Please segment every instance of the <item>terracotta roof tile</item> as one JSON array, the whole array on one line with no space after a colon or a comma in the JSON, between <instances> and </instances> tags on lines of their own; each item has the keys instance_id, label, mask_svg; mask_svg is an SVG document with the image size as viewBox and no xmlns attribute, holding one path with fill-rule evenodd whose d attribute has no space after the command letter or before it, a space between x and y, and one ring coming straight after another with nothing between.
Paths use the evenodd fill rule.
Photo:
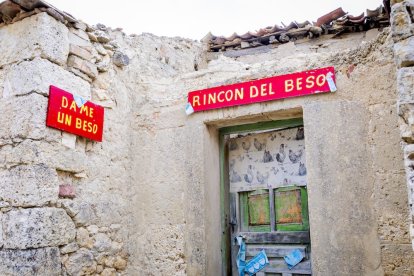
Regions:
<instances>
[{"instance_id":1,"label":"terracotta roof tile","mask_svg":"<svg viewBox=\"0 0 414 276\"><path fill-rule=\"evenodd\" d=\"M325 24L328 24L334 20L339 18L345 15L346 14L341 7L324 15L320 17L314 25L318 26L319 27Z\"/></svg>"},{"instance_id":2,"label":"terracotta roof tile","mask_svg":"<svg viewBox=\"0 0 414 276\"><path fill-rule=\"evenodd\" d=\"M32 14L38 12L46 12L53 17L58 20L65 24L73 24L79 22L73 16L67 13L56 8L50 4L45 1L41 0L7 0L0 3L0 24L4 23L9 24L22 19L26 17L27 14Z\"/></svg>"},{"instance_id":3,"label":"terracotta roof tile","mask_svg":"<svg viewBox=\"0 0 414 276\"><path fill-rule=\"evenodd\" d=\"M330 34L339 35L348 32L354 32L368 30L374 28L381 28L389 25L389 0L384 0L383 5L374 10L367 9L365 16L365 12L355 16L349 15L341 8L336 9L320 17L313 24L308 21L302 23L292 22L287 26L282 23L283 27L276 25L263 28L255 32L248 32L242 35L235 33L229 37L219 36L214 36L210 32L202 41L208 44L210 51L224 51L228 49L238 49L278 43L284 43L306 37L313 38L326 34Z\"/></svg>"},{"instance_id":4,"label":"terracotta roof tile","mask_svg":"<svg viewBox=\"0 0 414 276\"><path fill-rule=\"evenodd\" d=\"M222 51L230 48L237 49L271 44L284 43L296 40L304 37L313 38L326 34L334 34L338 35L347 32L353 32L366 30L374 28L380 28L389 25L390 0L383 0L383 5L374 10L367 9L366 15L363 13L357 16L348 15L341 7L320 17L313 24L308 21L300 23L293 21L287 25L282 23L283 26L276 25L262 28L255 32L250 32L240 35L235 33L228 37L220 36L214 36L210 32L202 41L208 44L210 51ZM0 3L0 24L10 24L38 12L46 12L58 20L65 24L73 25L79 22L73 16L56 8L45 1L41 0L7 0Z\"/></svg>"}]
</instances>

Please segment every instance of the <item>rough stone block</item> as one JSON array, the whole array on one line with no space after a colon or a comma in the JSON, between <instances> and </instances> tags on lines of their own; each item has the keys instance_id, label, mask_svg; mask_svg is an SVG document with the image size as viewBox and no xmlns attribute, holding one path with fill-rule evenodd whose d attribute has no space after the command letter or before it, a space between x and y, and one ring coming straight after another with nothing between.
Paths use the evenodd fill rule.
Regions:
<instances>
[{"instance_id":1,"label":"rough stone block","mask_svg":"<svg viewBox=\"0 0 414 276\"><path fill-rule=\"evenodd\" d=\"M85 98L90 99L90 84L82 79L63 69L63 68L44 59L36 58L32 61L26 61L12 66L6 75L5 82L5 87L3 93L3 97L8 97L18 95L23 95L35 92L48 96L50 85L53 85L72 93L77 94Z\"/></svg>"},{"instance_id":2,"label":"rough stone block","mask_svg":"<svg viewBox=\"0 0 414 276\"><path fill-rule=\"evenodd\" d=\"M412 128L405 124L401 124L399 128L400 128L401 137L403 140L404 141L408 143L414 143L414 136L411 129Z\"/></svg>"},{"instance_id":3,"label":"rough stone block","mask_svg":"<svg viewBox=\"0 0 414 276\"><path fill-rule=\"evenodd\" d=\"M413 25L412 27L410 16L407 9L406 5L403 3L400 3L393 5L391 9L391 17L390 21L391 25L391 30L394 41L396 42L403 39L407 38L413 35Z\"/></svg>"},{"instance_id":4,"label":"rough stone block","mask_svg":"<svg viewBox=\"0 0 414 276\"><path fill-rule=\"evenodd\" d=\"M11 206L27 207L44 205L48 202L57 200L58 188L58 180L56 170L49 167L43 164L38 165L24 165L16 166L8 170L0 170L0 195L3 200L11 204Z\"/></svg>"},{"instance_id":5,"label":"rough stone block","mask_svg":"<svg viewBox=\"0 0 414 276\"><path fill-rule=\"evenodd\" d=\"M70 44L70 54L75 55L83 59L90 61L93 57L92 53L85 49L79 46L72 44Z\"/></svg>"},{"instance_id":6,"label":"rough stone block","mask_svg":"<svg viewBox=\"0 0 414 276\"><path fill-rule=\"evenodd\" d=\"M90 275L95 273L97 264L94 260L94 257L92 253L88 250L84 248L82 248L73 254L71 254L67 261L64 262L64 265L69 275Z\"/></svg>"},{"instance_id":7,"label":"rough stone block","mask_svg":"<svg viewBox=\"0 0 414 276\"><path fill-rule=\"evenodd\" d=\"M0 28L0 66L12 63L26 59L30 59L41 56L59 64L65 65L69 51L68 31L67 27L45 13L41 13L36 15L26 18L21 21Z\"/></svg>"},{"instance_id":8,"label":"rough stone block","mask_svg":"<svg viewBox=\"0 0 414 276\"><path fill-rule=\"evenodd\" d=\"M398 108L398 115L402 118L404 122L401 122L400 125L403 123L408 123L408 125L413 125L414 123L414 103L399 103Z\"/></svg>"},{"instance_id":9,"label":"rough stone block","mask_svg":"<svg viewBox=\"0 0 414 276\"><path fill-rule=\"evenodd\" d=\"M63 207L67 212L74 220L77 226L80 226L93 224L97 222L97 217L94 210L92 205L90 203L73 201L73 200L64 199L59 202L61 202Z\"/></svg>"},{"instance_id":10,"label":"rough stone block","mask_svg":"<svg viewBox=\"0 0 414 276\"><path fill-rule=\"evenodd\" d=\"M109 94L106 90L102 89L93 89L92 92L92 99L95 103L107 108L114 108L115 106L115 104L111 98Z\"/></svg>"},{"instance_id":11,"label":"rough stone block","mask_svg":"<svg viewBox=\"0 0 414 276\"><path fill-rule=\"evenodd\" d=\"M398 42L394 44L394 47L395 61L398 68L406 67L414 65L414 37L410 37L406 39Z\"/></svg>"},{"instance_id":12,"label":"rough stone block","mask_svg":"<svg viewBox=\"0 0 414 276\"><path fill-rule=\"evenodd\" d=\"M60 131L46 127L46 114L48 101L46 97L35 93L16 98L7 98L0 102L0 108L2 115L0 118L0 145L15 142L21 142L22 140L27 138L37 140L44 139L47 141L59 141L61 136Z\"/></svg>"},{"instance_id":13,"label":"rough stone block","mask_svg":"<svg viewBox=\"0 0 414 276\"><path fill-rule=\"evenodd\" d=\"M78 21L74 23L74 27L77 29L79 29L85 31L86 31L87 27L87 26L84 22L80 21Z\"/></svg>"},{"instance_id":14,"label":"rough stone block","mask_svg":"<svg viewBox=\"0 0 414 276\"><path fill-rule=\"evenodd\" d=\"M99 54L103 56L107 55L107 50L101 45L103 44L98 43L94 43L93 45Z\"/></svg>"},{"instance_id":15,"label":"rough stone block","mask_svg":"<svg viewBox=\"0 0 414 276\"><path fill-rule=\"evenodd\" d=\"M109 55L105 55L97 64L98 71L101 72L107 72L109 70L110 66L111 58L110 59Z\"/></svg>"},{"instance_id":16,"label":"rough stone block","mask_svg":"<svg viewBox=\"0 0 414 276\"><path fill-rule=\"evenodd\" d=\"M64 132L62 134L62 144L67 147L71 149L75 149L76 147L76 143L77 137L76 135Z\"/></svg>"},{"instance_id":17,"label":"rough stone block","mask_svg":"<svg viewBox=\"0 0 414 276\"><path fill-rule=\"evenodd\" d=\"M87 229L81 227L77 229L76 241L79 246L82 247L90 249L92 249L94 245L94 239L90 234Z\"/></svg>"},{"instance_id":18,"label":"rough stone block","mask_svg":"<svg viewBox=\"0 0 414 276\"><path fill-rule=\"evenodd\" d=\"M88 40L86 40L71 32L68 32L68 36L70 44L72 44L83 47L92 47L92 43Z\"/></svg>"},{"instance_id":19,"label":"rough stone block","mask_svg":"<svg viewBox=\"0 0 414 276\"><path fill-rule=\"evenodd\" d=\"M69 243L75 239L76 233L75 226L71 219L63 209L53 208L33 208L31 209L27 209L13 210L3 215L4 248L11 249L22 249L64 245Z\"/></svg>"},{"instance_id":20,"label":"rough stone block","mask_svg":"<svg viewBox=\"0 0 414 276\"><path fill-rule=\"evenodd\" d=\"M404 147L404 162L406 174L406 179L408 187L408 194L409 204L410 204L414 203L414 144L410 144L405 146ZM410 210L412 216L413 215L414 215L413 209Z\"/></svg>"},{"instance_id":21,"label":"rough stone block","mask_svg":"<svg viewBox=\"0 0 414 276\"><path fill-rule=\"evenodd\" d=\"M12 275L27 276L38 275L57 276L61 275L61 265L59 249L55 247L49 247L51 248L46 248L23 250L0 250L0 275Z\"/></svg>"},{"instance_id":22,"label":"rough stone block","mask_svg":"<svg viewBox=\"0 0 414 276\"><path fill-rule=\"evenodd\" d=\"M397 86L399 97L398 101L400 103L398 104L414 103L414 68L410 67L406 68L402 68L398 70L397 77ZM414 49L413 47L413 51L414 53Z\"/></svg>"},{"instance_id":23,"label":"rough stone block","mask_svg":"<svg viewBox=\"0 0 414 276\"><path fill-rule=\"evenodd\" d=\"M88 61L82 59L76 56L72 55L70 55L68 61L68 66L73 67L79 70L87 75L93 79L95 79L98 75L98 73L97 66Z\"/></svg>"},{"instance_id":24,"label":"rough stone block","mask_svg":"<svg viewBox=\"0 0 414 276\"><path fill-rule=\"evenodd\" d=\"M88 34L84 31L79 29L71 28L70 27L69 31L74 34L85 40L88 40L89 39Z\"/></svg>"},{"instance_id":25,"label":"rough stone block","mask_svg":"<svg viewBox=\"0 0 414 276\"><path fill-rule=\"evenodd\" d=\"M382 265L384 267L384 271L383 275L411 275L414 270L414 262L412 261L414 257L414 253L410 244L384 244L381 251L382 259L383 260Z\"/></svg>"},{"instance_id":26,"label":"rough stone block","mask_svg":"<svg viewBox=\"0 0 414 276\"><path fill-rule=\"evenodd\" d=\"M25 140L17 145L6 145L0 148L0 168L8 168L22 164L44 164L62 171L78 173L82 172L86 170L86 156L83 149L77 150L68 149L60 143L54 143L43 141Z\"/></svg>"},{"instance_id":27,"label":"rough stone block","mask_svg":"<svg viewBox=\"0 0 414 276\"><path fill-rule=\"evenodd\" d=\"M78 244L75 242L73 242L69 244L64 246L60 249L61 254L67 254L77 251L79 248Z\"/></svg>"},{"instance_id":28,"label":"rough stone block","mask_svg":"<svg viewBox=\"0 0 414 276\"><path fill-rule=\"evenodd\" d=\"M108 251L111 249L111 240L106 234L102 233L98 233L95 237L95 242L93 247L97 252L101 252Z\"/></svg>"},{"instance_id":29,"label":"rough stone block","mask_svg":"<svg viewBox=\"0 0 414 276\"><path fill-rule=\"evenodd\" d=\"M116 51L113 56L112 59L113 62L116 66L121 67L127 66L130 62L130 60L128 56L123 53L119 51Z\"/></svg>"},{"instance_id":30,"label":"rough stone block","mask_svg":"<svg viewBox=\"0 0 414 276\"><path fill-rule=\"evenodd\" d=\"M99 30L96 30L93 34L96 38L98 42L103 43L108 43L111 39L107 33L103 31Z\"/></svg>"},{"instance_id":31,"label":"rough stone block","mask_svg":"<svg viewBox=\"0 0 414 276\"><path fill-rule=\"evenodd\" d=\"M88 225L93 223L97 221L97 218L95 212L92 207L91 204L86 203L82 203L77 205L77 212L75 216L74 215L74 220L77 226Z\"/></svg>"},{"instance_id":32,"label":"rough stone block","mask_svg":"<svg viewBox=\"0 0 414 276\"><path fill-rule=\"evenodd\" d=\"M94 82L93 81L90 77L79 70L73 67L69 67L68 70L69 71L73 73L75 75L90 83Z\"/></svg>"},{"instance_id":33,"label":"rough stone block","mask_svg":"<svg viewBox=\"0 0 414 276\"><path fill-rule=\"evenodd\" d=\"M411 144L404 146L404 157L407 161L409 160L413 161L414 159L414 144Z\"/></svg>"},{"instance_id":34,"label":"rough stone block","mask_svg":"<svg viewBox=\"0 0 414 276\"><path fill-rule=\"evenodd\" d=\"M123 257L117 256L115 260L113 265L115 269L121 270L125 270L125 269L127 265L127 261L122 258Z\"/></svg>"}]
</instances>

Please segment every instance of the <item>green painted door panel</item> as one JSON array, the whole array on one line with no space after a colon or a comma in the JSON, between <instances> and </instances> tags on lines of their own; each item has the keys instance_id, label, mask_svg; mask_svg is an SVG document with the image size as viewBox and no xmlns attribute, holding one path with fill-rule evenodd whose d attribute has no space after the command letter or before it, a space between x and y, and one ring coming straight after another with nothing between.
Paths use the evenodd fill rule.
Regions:
<instances>
[{"instance_id":1,"label":"green painted door panel","mask_svg":"<svg viewBox=\"0 0 414 276\"><path fill-rule=\"evenodd\" d=\"M243 231L262 232L266 232L270 231L270 203L269 194L268 190L255 190L257 191L240 193L240 205L242 216Z\"/></svg>"},{"instance_id":2,"label":"green painted door panel","mask_svg":"<svg viewBox=\"0 0 414 276\"><path fill-rule=\"evenodd\" d=\"M307 191L305 187L294 187L285 187L276 189L274 203L275 201L275 211L276 229L279 231L298 231L309 230L308 208L307 199Z\"/></svg>"}]
</instances>

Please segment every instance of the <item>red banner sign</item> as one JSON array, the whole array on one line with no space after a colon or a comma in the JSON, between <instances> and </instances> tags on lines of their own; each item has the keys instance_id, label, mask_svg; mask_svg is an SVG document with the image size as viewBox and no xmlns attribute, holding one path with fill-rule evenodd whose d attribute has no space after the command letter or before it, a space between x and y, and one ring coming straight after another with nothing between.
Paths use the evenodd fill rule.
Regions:
<instances>
[{"instance_id":1,"label":"red banner sign","mask_svg":"<svg viewBox=\"0 0 414 276\"><path fill-rule=\"evenodd\" d=\"M303 72L273 77L252 81L211 88L190 92L188 95L187 113L227 107L254 103L308 95L319 93L336 92L335 77L335 72L333 67L327 67Z\"/></svg>"},{"instance_id":2,"label":"red banner sign","mask_svg":"<svg viewBox=\"0 0 414 276\"><path fill-rule=\"evenodd\" d=\"M87 101L80 97L74 95L56 87L50 85L49 102L46 123L47 126L54 128L80 136L93 140L101 142L103 134L104 112L104 108L91 102Z\"/></svg>"}]
</instances>

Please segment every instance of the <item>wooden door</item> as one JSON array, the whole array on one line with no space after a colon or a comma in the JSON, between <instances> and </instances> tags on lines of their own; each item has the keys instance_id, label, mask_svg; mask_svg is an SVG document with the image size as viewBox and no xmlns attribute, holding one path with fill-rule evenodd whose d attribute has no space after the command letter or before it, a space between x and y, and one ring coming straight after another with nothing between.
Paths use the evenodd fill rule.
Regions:
<instances>
[{"instance_id":1,"label":"wooden door","mask_svg":"<svg viewBox=\"0 0 414 276\"><path fill-rule=\"evenodd\" d=\"M306 164L303 126L265 132L257 133L231 134L226 137L227 148L229 193L230 211L230 234L232 271L232 275L238 275L236 263L237 253L239 248L235 240L236 236L243 235L246 245L246 262L264 249L269 259L270 264L257 275L311 275L311 259L306 181ZM295 249L299 249L306 258L290 271L282 258Z\"/></svg>"}]
</instances>

